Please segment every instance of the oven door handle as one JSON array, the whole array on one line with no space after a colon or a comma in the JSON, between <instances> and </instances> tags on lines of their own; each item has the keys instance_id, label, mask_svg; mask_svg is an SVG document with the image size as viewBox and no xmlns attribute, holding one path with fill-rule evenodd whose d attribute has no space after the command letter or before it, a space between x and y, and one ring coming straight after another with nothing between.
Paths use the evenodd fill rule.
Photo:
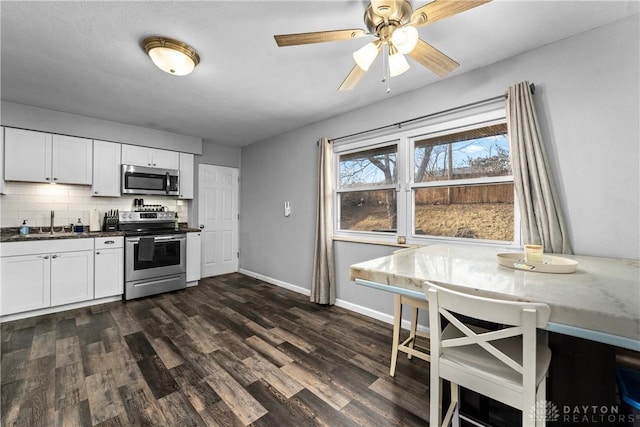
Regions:
<instances>
[{"instance_id":1,"label":"oven door handle","mask_svg":"<svg viewBox=\"0 0 640 427\"><path fill-rule=\"evenodd\" d=\"M169 172L166 172L166 194L169 194L170 192L170 176Z\"/></svg>"},{"instance_id":2,"label":"oven door handle","mask_svg":"<svg viewBox=\"0 0 640 427\"><path fill-rule=\"evenodd\" d=\"M185 236L181 235L171 235L167 236L155 236L155 241L159 241L178 240L185 240Z\"/></svg>"},{"instance_id":3,"label":"oven door handle","mask_svg":"<svg viewBox=\"0 0 640 427\"><path fill-rule=\"evenodd\" d=\"M168 235L164 236L152 236L154 237L154 241L158 242L165 241L176 241L185 240L185 236L183 235ZM130 243L139 243L141 237L133 237L129 238L126 238L126 241Z\"/></svg>"}]
</instances>

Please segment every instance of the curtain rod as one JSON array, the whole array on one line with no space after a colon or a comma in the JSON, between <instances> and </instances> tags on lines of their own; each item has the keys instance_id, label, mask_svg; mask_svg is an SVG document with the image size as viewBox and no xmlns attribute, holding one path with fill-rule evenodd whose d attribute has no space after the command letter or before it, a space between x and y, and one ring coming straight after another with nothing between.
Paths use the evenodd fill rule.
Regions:
<instances>
[{"instance_id":1,"label":"curtain rod","mask_svg":"<svg viewBox=\"0 0 640 427\"><path fill-rule=\"evenodd\" d=\"M429 118L462 109L467 108L501 99L506 98L506 92L505 94L489 98L441 111L417 117L392 124L379 127L331 139L328 141L332 143L339 140L361 135L364 134L378 131L395 127L400 128L405 124ZM533 82L529 86L531 94L535 94L535 86Z\"/></svg>"}]
</instances>

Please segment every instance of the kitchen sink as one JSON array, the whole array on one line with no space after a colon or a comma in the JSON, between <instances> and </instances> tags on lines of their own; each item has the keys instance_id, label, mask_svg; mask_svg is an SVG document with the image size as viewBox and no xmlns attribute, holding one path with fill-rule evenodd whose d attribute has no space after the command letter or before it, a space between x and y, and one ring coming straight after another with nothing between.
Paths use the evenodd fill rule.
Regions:
<instances>
[{"instance_id":1,"label":"kitchen sink","mask_svg":"<svg viewBox=\"0 0 640 427\"><path fill-rule=\"evenodd\" d=\"M42 233L33 233L25 235L16 235L12 238L19 239L17 238L40 239L62 238L67 237L80 237L84 235L80 233L70 232L56 232L52 234L50 233L44 232Z\"/></svg>"}]
</instances>

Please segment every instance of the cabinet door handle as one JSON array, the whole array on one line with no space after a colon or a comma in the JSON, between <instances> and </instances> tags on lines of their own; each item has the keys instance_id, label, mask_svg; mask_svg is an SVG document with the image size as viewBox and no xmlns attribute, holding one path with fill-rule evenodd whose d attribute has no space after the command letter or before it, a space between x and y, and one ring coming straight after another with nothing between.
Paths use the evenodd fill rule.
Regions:
<instances>
[{"instance_id":1,"label":"cabinet door handle","mask_svg":"<svg viewBox=\"0 0 640 427\"><path fill-rule=\"evenodd\" d=\"M100 255L101 253L100 252L96 252L96 255Z\"/></svg>"},{"instance_id":2,"label":"cabinet door handle","mask_svg":"<svg viewBox=\"0 0 640 427\"><path fill-rule=\"evenodd\" d=\"M52 258L55 259L59 257L59 255L52 255Z\"/></svg>"},{"instance_id":3,"label":"cabinet door handle","mask_svg":"<svg viewBox=\"0 0 640 427\"><path fill-rule=\"evenodd\" d=\"M94 194L98 194L98 191L94 191Z\"/></svg>"},{"instance_id":4,"label":"cabinet door handle","mask_svg":"<svg viewBox=\"0 0 640 427\"><path fill-rule=\"evenodd\" d=\"M46 260L49 259L49 256L47 255L40 257L44 259Z\"/></svg>"},{"instance_id":5,"label":"cabinet door handle","mask_svg":"<svg viewBox=\"0 0 640 427\"><path fill-rule=\"evenodd\" d=\"M44 178L48 181L50 180L50 177L48 177Z\"/></svg>"},{"instance_id":6,"label":"cabinet door handle","mask_svg":"<svg viewBox=\"0 0 640 427\"><path fill-rule=\"evenodd\" d=\"M54 177L53 180L56 181L58 180L57 177Z\"/></svg>"},{"instance_id":7,"label":"cabinet door handle","mask_svg":"<svg viewBox=\"0 0 640 427\"><path fill-rule=\"evenodd\" d=\"M104 244L115 244L115 241L111 240L107 240L109 241L105 241Z\"/></svg>"}]
</instances>

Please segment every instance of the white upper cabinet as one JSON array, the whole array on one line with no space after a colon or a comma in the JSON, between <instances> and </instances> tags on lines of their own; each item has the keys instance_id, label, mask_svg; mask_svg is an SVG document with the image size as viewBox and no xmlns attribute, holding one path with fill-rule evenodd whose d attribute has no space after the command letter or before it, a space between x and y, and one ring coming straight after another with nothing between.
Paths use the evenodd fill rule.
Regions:
<instances>
[{"instance_id":1,"label":"white upper cabinet","mask_svg":"<svg viewBox=\"0 0 640 427\"><path fill-rule=\"evenodd\" d=\"M180 174L179 179L179 199L193 199L194 189L194 155L189 153L179 153L179 170Z\"/></svg>"},{"instance_id":2,"label":"white upper cabinet","mask_svg":"<svg viewBox=\"0 0 640 427\"><path fill-rule=\"evenodd\" d=\"M93 176L93 141L89 139L59 135L54 134L52 140L52 178L54 182L72 184L80 184L91 185Z\"/></svg>"},{"instance_id":3,"label":"white upper cabinet","mask_svg":"<svg viewBox=\"0 0 640 427\"><path fill-rule=\"evenodd\" d=\"M136 146L123 144L122 146L121 159L121 164L143 166L148 167L152 167L151 149L147 147Z\"/></svg>"},{"instance_id":4,"label":"white upper cabinet","mask_svg":"<svg viewBox=\"0 0 640 427\"><path fill-rule=\"evenodd\" d=\"M179 168L179 152L157 149L146 147L123 144L122 147L122 164L178 170Z\"/></svg>"},{"instance_id":5,"label":"white upper cabinet","mask_svg":"<svg viewBox=\"0 0 640 427\"><path fill-rule=\"evenodd\" d=\"M168 169L179 170L179 153L174 151L163 150L157 149L151 149L153 162L153 167Z\"/></svg>"},{"instance_id":6,"label":"white upper cabinet","mask_svg":"<svg viewBox=\"0 0 640 427\"><path fill-rule=\"evenodd\" d=\"M121 192L120 184L121 158L121 144L110 142L94 140L93 147L93 184L91 192L92 196L105 197L119 197Z\"/></svg>"},{"instance_id":7,"label":"white upper cabinet","mask_svg":"<svg viewBox=\"0 0 640 427\"><path fill-rule=\"evenodd\" d=\"M92 184L93 161L92 156L92 139L73 137L19 129L7 128L5 132L5 180L37 182L51 182L71 184Z\"/></svg>"},{"instance_id":8,"label":"white upper cabinet","mask_svg":"<svg viewBox=\"0 0 640 427\"><path fill-rule=\"evenodd\" d=\"M51 163L52 135L47 133L38 132L11 128L5 128L5 180L14 181L51 182Z\"/></svg>"}]
</instances>

